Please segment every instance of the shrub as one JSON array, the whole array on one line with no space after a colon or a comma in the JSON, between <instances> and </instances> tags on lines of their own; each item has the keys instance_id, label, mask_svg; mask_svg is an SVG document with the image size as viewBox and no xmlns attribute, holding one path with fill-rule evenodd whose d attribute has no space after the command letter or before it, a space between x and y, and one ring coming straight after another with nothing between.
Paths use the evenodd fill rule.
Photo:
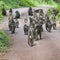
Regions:
<instances>
[{"instance_id":1,"label":"shrub","mask_svg":"<svg viewBox=\"0 0 60 60\"><path fill-rule=\"evenodd\" d=\"M5 51L6 47L7 49L9 39L7 35L2 31L0 31L0 51Z\"/></svg>"}]
</instances>

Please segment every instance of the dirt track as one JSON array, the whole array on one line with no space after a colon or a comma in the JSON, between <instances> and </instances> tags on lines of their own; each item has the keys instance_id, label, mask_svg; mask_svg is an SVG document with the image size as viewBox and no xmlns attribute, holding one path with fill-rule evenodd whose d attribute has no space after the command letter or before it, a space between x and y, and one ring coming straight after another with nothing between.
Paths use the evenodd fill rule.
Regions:
<instances>
[{"instance_id":1,"label":"dirt track","mask_svg":"<svg viewBox=\"0 0 60 60\"><path fill-rule=\"evenodd\" d=\"M20 23L20 25L18 29L16 29L16 33L15 34L11 34L11 33L8 28L8 21L6 16L3 22L1 26L0 24L1 27L2 25L2 28L0 28L1 29L5 31L8 35L10 38L10 46L8 51L5 55L5 56L2 57L6 60L60 60L60 30L59 29L55 30L51 30L53 31L50 33L45 30L45 29L44 27L44 31L42 35L42 40L36 41L34 42L35 46L31 47L28 45L27 40L27 36L24 35L23 28L23 26L24 22L22 17L19 21Z\"/></svg>"}]
</instances>

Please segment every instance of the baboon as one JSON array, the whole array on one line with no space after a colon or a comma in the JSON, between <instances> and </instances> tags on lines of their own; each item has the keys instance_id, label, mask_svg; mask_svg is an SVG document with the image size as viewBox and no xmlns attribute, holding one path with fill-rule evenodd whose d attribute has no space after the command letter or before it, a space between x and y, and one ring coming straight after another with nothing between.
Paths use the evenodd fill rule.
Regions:
<instances>
[{"instance_id":1,"label":"baboon","mask_svg":"<svg viewBox=\"0 0 60 60\"><path fill-rule=\"evenodd\" d=\"M47 31L50 32L51 32L52 24L50 20L49 21L49 17L46 19L48 19L45 25Z\"/></svg>"},{"instance_id":2,"label":"baboon","mask_svg":"<svg viewBox=\"0 0 60 60\"><path fill-rule=\"evenodd\" d=\"M52 17L52 26L55 31L56 28L56 18L54 14Z\"/></svg>"},{"instance_id":3,"label":"baboon","mask_svg":"<svg viewBox=\"0 0 60 60\"><path fill-rule=\"evenodd\" d=\"M5 16L6 16L6 11L4 7L2 10L2 15Z\"/></svg>"},{"instance_id":4,"label":"baboon","mask_svg":"<svg viewBox=\"0 0 60 60\"><path fill-rule=\"evenodd\" d=\"M42 25L38 24L37 25L35 29L37 29L37 34L39 35L40 39L42 39L42 35L41 37L42 33Z\"/></svg>"},{"instance_id":5,"label":"baboon","mask_svg":"<svg viewBox=\"0 0 60 60\"><path fill-rule=\"evenodd\" d=\"M15 19L16 27L19 28L19 23L18 19Z\"/></svg>"},{"instance_id":6,"label":"baboon","mask_svg":"<svg viewBox=\"0 0 60 60\"><path fill-rule=\"evenodd\" d=\"M33 31L34 31L32 26L33 25L29 26L28 35L28 43L30 47L31 45L31 48L34 44L34 40L33 42L34 38Z\"/></svg>"},{"instance_id":7,"label":"baboon","mask_svg":"<svg viewBox=\"0 0 60 60\"><path fill-rule=\"evenodd\" d=\"M28 21L27 15L24 20L25 23L29 22Z\"/></svg>"},{"instance_id":8,"label":"baboon","mask_svg":"<svg viewBox=\"0 0 60 60\"><path fill-rule=\"evenodd\" d=\"M9 11L11 14L13 12L11 7Z\"/></svg>"},{"instance_id":9,"label":"baboon","mask_svg":"<svg viewBox=\"0 0 60 60\"><path fill-rule=\"evenodd\" d=\"M9 21L12 20L13 17L11 12L9 12L8 19Z\"/></svg>"},{"instance_id":10,"label":"baboon","mask_svg":"<svg viewBox=\"0 0 60 60\"><path fill-rule=\"evenodd\" d=\"M16 24L12 16L12 20L9 21L9 28L12 34L15 33Z\"/></svg>"},{"instance_id":11,"label":"baboon","mask_svg":"<svg viewBox=\"0 0 60 60\"><path fill-rule=\"evenodd\" d=\"M39 22L42 28L42 33L43 31L43 27L42 27L45 21L44 17L41 13L39 16L39 21L41 22Z\"/></svg>"},{"instance_id":12,"label":"baboon","mask_svg":"<svg viewBox=\"0 0 60 60\"><path fill-rule=\"evenodd\" d=\"M24 34L27 35L28 35L28 26L25 24L23 28L24 30Z\"/></svg>"},{"instance_id":13,"label":"baboon","mask_svg":"<svg viewBox=\"0 0 60 60\"><path fill-rule=\"evenodd\" d=\"M15 19L19 19L20 18L20 14L19 11L14 12L16 13Z\"/></svg>"},{"instance_id":14,"label":"baboon","mask_svg":"<svg viewBox=\"0 0 60 60\"><path fill-rule=\"evenodd\" d=\"M31 16L33 16L33 12L31 6L28 11L28 15Z\"/></svg>"},{"instance_id":15,"label":"baboon","mask_svg":"<svg viewBox=\"0 0 60 60\"><path fill-rule=\"evenodd\" d=\"M40 9L39 12L40 15L44 15L43 9Z\"/></svg>"},{"instance_id":16,"label":"baboon","mask_svg":"<svg viewBox=\"0 0 60 60\"><path fill-rule=\"evenodd\" d=\"M32 17L29 17L30 23L30 25L32 25L33 19Z\"/></svg>"},{"instance_id":17,"label":"baboon","mask_svg":"<svg viewBox=\"0 0 60 60\"><path fill-rule=\"evenodd\" d=\"M53 9L53 13L55 14L55 16L60 12L56 9Z\"/></svg>"}]
</instances>

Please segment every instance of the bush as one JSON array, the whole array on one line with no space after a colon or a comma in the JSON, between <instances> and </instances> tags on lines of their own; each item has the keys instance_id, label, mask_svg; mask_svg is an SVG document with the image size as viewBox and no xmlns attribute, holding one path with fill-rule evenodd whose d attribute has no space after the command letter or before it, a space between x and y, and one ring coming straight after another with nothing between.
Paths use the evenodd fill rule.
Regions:
<instances>
[{"instance_id":1,"label":"bush","mask_svg":"<svg viewBox=\"0 0 60 60\"><path fill-rule=\"evenodd\" d=\"M3 51L5 51L6 47L7 49L9 39L7 35L2 31L0 31L0 52Z\"/></svg>"},{"instance_id":2,"label":"bush","mask_svg":"<svg viewBox=\"0 0 60 60\"><path fill-rule=\"evenodd\" d=\"M2 8L8 9L8 6L2 1L0 1L0 20L4 19L3 18L2 13Z\"/></svg>"}]
</instances>

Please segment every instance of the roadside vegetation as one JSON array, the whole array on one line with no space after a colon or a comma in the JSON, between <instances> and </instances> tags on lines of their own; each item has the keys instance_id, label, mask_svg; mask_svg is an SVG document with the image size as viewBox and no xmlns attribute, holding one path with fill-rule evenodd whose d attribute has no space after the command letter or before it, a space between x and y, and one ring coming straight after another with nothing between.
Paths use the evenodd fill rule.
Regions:
<instances>
[{"instance_id":1,"label":"roadside vegetation","mask_svg":"<svg viewBox=\"0 0 60 60\"><path fill-rule=\"evenodd\" d=\"M0 52L5 52L8 46L9 39L7 35L2 31L0 29Z\"/></svg>"}]
</instances>

